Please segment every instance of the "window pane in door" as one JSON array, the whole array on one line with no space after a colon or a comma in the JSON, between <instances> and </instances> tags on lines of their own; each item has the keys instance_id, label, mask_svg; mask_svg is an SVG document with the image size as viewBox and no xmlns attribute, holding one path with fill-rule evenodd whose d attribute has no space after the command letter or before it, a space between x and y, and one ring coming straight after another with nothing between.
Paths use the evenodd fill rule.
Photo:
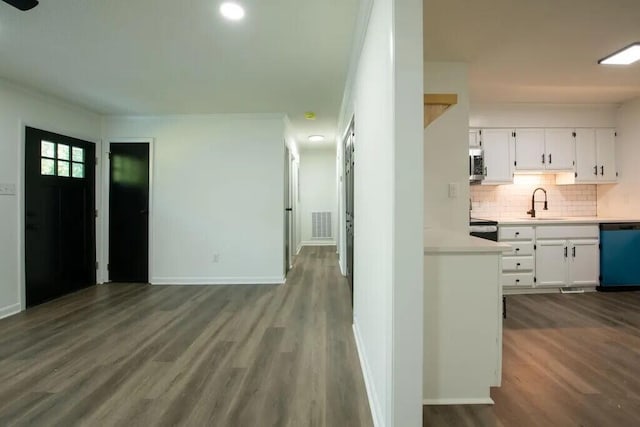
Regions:
<instances>
[{"instance_id":1,"label":"window pane in door","mask_svg":"<svg viewBox=\"0 0 640 427\"><path fill-rule=\"evenodd\" d=\"M72 147L72 159L74 162L78 162L83 163L84 161L84 149L82 148L76 147Z\"/></svg>"},{"instance_id":2,"label":"window pane in door","mask_svg":"<svg viewBox=\"0 0 640 427\"><path fill-rule=\"evenodd\" d=\"M58 167L57 174L58 176L69 177L70 175L70 166L69 162L63 161L58 161Z\"/></svg>"},{"instance_id":3,"label":"window pane in door","mask_svg":"<svg viewBox=\"0 0 640 427\"><path fill-rule=\"evenodd\" d=\"M73 163L72 166L72 177L75 178L84 178L84 165L80 163Z\"/></svg>"},{"instance_id":4,"label":"window pane in door","mask_svg":"<svg viewBox=\"0 0 640 427\"><path fill-rule=\"evenodd\" d=\"M45 158L41 159L41 174L44 175L55 175L55 161L51 159L43 159Z\"/></svg>"},{"instance_id":5,"label":"window pane in door","mask_svg":"<svg viewBox=\"0 0 640 427\"><path fill-rule=\"evenodd\" d=\"M58 155L58 159L70 160L70 148L68 145L58 144L58 150L57 148Z\"/></svg>"},{"instance_id":6,"label":"window pane in door","mask_svg":"<svg viewBox=\"0 0 640 427\"><path fill-rule=\"evenodd\" d=\"M41 141L41 155L44 157L55 158L55 144L51 142L45 141Z\"/></svg>"}]
</instances>

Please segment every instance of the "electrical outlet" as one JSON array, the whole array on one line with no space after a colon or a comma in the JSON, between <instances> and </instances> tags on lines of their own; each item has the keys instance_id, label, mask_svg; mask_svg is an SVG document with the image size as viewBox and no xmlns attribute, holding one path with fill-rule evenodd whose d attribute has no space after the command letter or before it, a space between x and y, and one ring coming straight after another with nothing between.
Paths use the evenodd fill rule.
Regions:
<instances>
[{"instance_id":1,"label":"electrical outlet","mask_svg":"<svg viewBox=\"0 0 640 427\"><path fill-rule=\"evenodd\" d=\"M212 262L215 263L219 263L220 259L220 254L216 253L214 255L213 253Z\"/></svg>"},{"instance_id":2,"label":"electrical outlet","mask_svg":"<svg viewBox=\"0 0 640 427\"><path fill-rule=\"evenodd\" d=\"M7 183L0 183L0 195L15 195L16 193L16 186L15 184Z\"/></svg>"},{"instance_id":3,"label":"electrical outlet","mask_svg":"<svg viewBox=\"0 0 640 427\"><path fill-rule=\"evenodd\" d=\"M449 197L450 198L457 198L458 196L459 191L459 187L458 183L449 183L448 189Z\"/></svg>"}]
</instances>

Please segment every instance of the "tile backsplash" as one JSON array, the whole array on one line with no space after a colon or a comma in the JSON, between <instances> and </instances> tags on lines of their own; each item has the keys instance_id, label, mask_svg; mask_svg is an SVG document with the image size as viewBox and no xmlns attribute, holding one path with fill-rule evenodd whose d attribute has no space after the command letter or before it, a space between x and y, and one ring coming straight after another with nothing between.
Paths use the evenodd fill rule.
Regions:
<instances>
[{"instance_id":1,"label":"tile backsplash","mask_svg":"<svg viewBox=\"0 0 640 427\"><path fill-rule=\"evenodd\" d=\"M555 175L541 175L515 175L514 184L493 186L471 185L470 194L472 202L472 216L477 218L526 217L526 212L531 208L531 198L533 190L539 186L547 190L548 211L543 210L543 203L536 203L536 216L541 217L566 216L597 216L597 185L555 185ZM544 194L541 190L536 195L536 201L544 201Z\"/></svg>"}]
</instances>

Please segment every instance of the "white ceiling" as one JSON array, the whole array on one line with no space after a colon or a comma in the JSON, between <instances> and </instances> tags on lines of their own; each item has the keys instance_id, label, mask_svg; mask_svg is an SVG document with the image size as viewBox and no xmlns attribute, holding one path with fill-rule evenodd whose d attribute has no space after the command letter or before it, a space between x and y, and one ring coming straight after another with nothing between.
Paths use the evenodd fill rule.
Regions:
<instances>
[{"instance_id":1,"label":"white ceiling","mask_svg":"<svg viewBox=\"0 0 640 427\"><path fill-rule=\"evenodd\" d=\"M441 61L464 61L469 63L471 103L519 102L564 103L619 103L640 96L640 62L628 67L604 66L596 65L598 60L631 43L640 41L640 0L424 0L424 60Z\"/></svg>"},{"instance_id":2,"label":"white ceiling","mask_svg":"<svg viewBox=\"0 0 640 427\"><path fill-rule=\"evenodd\" d=\"M238 0L246 7L247 19L238 23L226 21L218 14L219 0L41 0L39 7L23 13L0 2L0 76L67 100L104 114L271 113L288 113L297 139L305 141L309 134L324 134L330 141L335 137L336 125L346 78L358 0ZM317 121L306 121L303 116L305 111L317 112Z\"/></svg>"}]
</instances>

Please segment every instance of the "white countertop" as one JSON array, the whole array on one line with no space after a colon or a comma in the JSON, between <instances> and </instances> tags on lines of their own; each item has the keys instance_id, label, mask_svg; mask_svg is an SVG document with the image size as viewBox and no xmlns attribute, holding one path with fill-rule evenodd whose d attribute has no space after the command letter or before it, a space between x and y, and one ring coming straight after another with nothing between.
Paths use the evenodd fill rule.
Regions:
<instances>
[{"instance_id":1,"label":"white countertop","mask_svg":"<svg viewBox=\"0 0 640 427\"><path fill-rule=\"evenodd\" d=\"M495 220L501 225L536 225L579 224L590 224L611 223L640 222L640 219L636 218L624 218L602 217L550 217L546 219L544 215L541 215L536 219L522 217L520 218L484 218L486 219Z\"/></svg>"},{"instance_id":2,"label":"white countertop","mask_svg":"<svg viewBox=\"0 0 640 427\"><path fill-rule=\"evenodd\" d=\"M424 233L424 254L431 254L454 253L500 253L512 250L509 244L495 242L488 240L470 236L466 233L454 231L438 229L427 229Z\"/></svg>"}]
</instances>

